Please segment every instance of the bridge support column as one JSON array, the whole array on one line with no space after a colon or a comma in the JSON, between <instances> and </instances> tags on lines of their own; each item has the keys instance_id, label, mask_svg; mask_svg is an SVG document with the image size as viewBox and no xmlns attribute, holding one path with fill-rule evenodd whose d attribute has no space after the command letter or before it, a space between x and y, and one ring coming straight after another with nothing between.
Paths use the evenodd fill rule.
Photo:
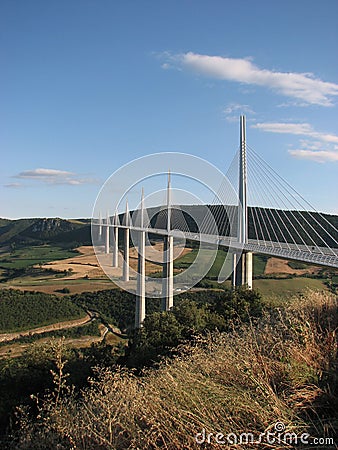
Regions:
<instances>
[{"instance_id":1,"label":"bridge support column","mask_svg":"<svg viewBox=\"0 0 338 450\"><path fill-rule=\"evenodd\" d=\"M233 264L232 285L235 287L242 286L246 286L250 289L252 289L253 260L252 252L243 252L242 254L234 253L233 256Z\"/></svg>"},{"instance_id":2,"label":"bridge support column","mask_svg":"<svg viewBox=\"0 0 338 450\"><path fill-rule=\"evenodd\" d=\"M99 232L98 230L99 239L101 242L102 236L102 218L101 213L100 211L99 218Z\"/></svg>"},{"instance_id":3,"label":"bridge support column","mask_svg":"<svg viewBox=\"0 0 338 450\"><path fill-rule=\"evenodd\" d=\"M112 267L114 268L118 268L118 251L119 253L118 246L118 236L119 228L115 226L113 229L114 233L113 238L113 250L112 263Z\"/></svg>"},{"instance_id":4,"label":"bridge support column","mask_svg":"<svg viewBox=\"0 0 338 450\"><path fill-rule=\"evenodd\" d=\"M110 246L110 234L109 217L107 213L106 225L105 246L105 253L108 254L109 254Z\"/></svg>"},{"instance_id":5,"label":"bridge support column","mask_svg":"<svg viewBox=\"0 0 338 450\"><path fill-rule=\"evenodd\" d=\"M253 274L253 256L252 252L248 252L245 254L246 258L246 262L245 260L246 265L245 269L246 277L245 275L246 280L245 284L247 285L248 289L252 289L253 283L252 284Z\"/></svg>"},{"instance_id":6,"label":"bridge support column","mask_svg":"<svg viewBox=\"0 0 338 450\"><path fill-rule=\"evenodd\" d=\"M246 146L245 116L240 116L240 139L239 172L239 191L238 214L238 227L237 234L238 242L244 246L248 241L248 217L247 194L247 169ZM252 252L243 252L241 253L234 253L233 260L233 277L232 282L233 286L246 286L250 289L252 289Z\"/></svg>"},{"instance_id":7,"label":"bridge support column","mask_svg":"<svg viewBox=\"0 0 338 450\"><path fill-rule=\"evenodd\" d=\"M173 306L173 236L168 235L164 237L164 246L163 250L164 258L163 271L162 294L162 311L169 311Z\"/></svg>"},{"instance_id":8,"label":"bridge support column","mask_svg":"<svg viewBox=\"0 0 338 450\"><path fill-rule=\"evenodd\" d=\"M238 255L235 251L233 254L232 252L232 285L233 287L236 286L236 279L237 261Z\"/></svg>"},{"instance_id":9,"label":"bridge support column","mask_svg":"<svg viewBox=\"0 0 338 450\"><path fill-rule=\"evenodd\" d=\"M246 272L246 255L247 254L243 253L241 255L237 254L237 265L235 271L235 286L242 286L246 284L245 276Z\"/></svg>"},{"instance_id":10,"label":"bridge support column","mask_svg":"<svg viewBox=\"0 0 338 450\"><path fill-rule=\"evenodd\" d=\"M143 322L145 318L145 232L139 232L138 255L138 259L137 282L136 299L135 322L135 328L141 328Z\"/></svg>"},{"instance_id":11,"label":"bridge support column","mask_svg":"<svg viewBox=\"0 0 338 450\"><path fill-rule=\"evenodd\" d=\"M131 229L127 228L124 231L124 251L123 270L123 281L129 281L129 252L130 234L130 230Z\"/></svg>"}]
</instances>

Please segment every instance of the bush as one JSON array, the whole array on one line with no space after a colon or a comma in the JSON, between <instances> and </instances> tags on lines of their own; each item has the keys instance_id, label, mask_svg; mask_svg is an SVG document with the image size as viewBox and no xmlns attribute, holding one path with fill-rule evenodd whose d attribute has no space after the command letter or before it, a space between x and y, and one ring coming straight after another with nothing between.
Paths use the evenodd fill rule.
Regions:
<instances>
[{"instance_id":1,"label":"bush","mask_svg":"<svg viewBox=\"0 0 338 450\"><path fill-rule=\"evenodd\" d=\"M65 287L62 289L55 290L55 292L64 293L64 294L68 294L70 293L70 289L66 287Z\"/></svg>"},{"instance_id":2,"label":"bush","mask_svg":"<svg viewBox=\"0 0 338 450\"><path fill-rule=\"evenodd\" d=\"M65 320L69 320L79 318L85 315L84 311L73 303L68 297L60 297L39 292L21 291L12 289L6 290L0 290L0 332L7 332L28 330L37 327L46 325Z\"/></svg>"},{"instance_id":3,"label":"bush","mask_svg":"<svg viewBox=\"0 0 338 450\"><path fill-rule=\"evenodd\" d=\"M169 355L174 347L186 340L193 339L196 334L217 330L223 331L236 321L245 321L250 317L258 317L262 311L262 305L260 295L254 291L242 289L237 290L213 291L205 291L197 293L186 293L175 297L175 305L170 312L157 312L147 314L143 326L140 330L133 330L130 337L130 341L126 357L122 362L133 367L140 367L144 365L150 365L158 360L162 355Z\"/></svg>"},{"instance_id":4,"label":"bush","mask_svg":"<svg viewBox=\"0 0 338 450\"><path fill-rule=\"evenodd\" d=\"M149 369L139 377L124 369L97 369L95 377L90 379L90 386L83 391L80 397L64 390L62 369L55 377L56 391L38 402L38 418L34 418L23 411L19 429L12 446L17 450L50 448L71 449L163 449L174 450L179 448L192 449L200 448L194 437L204 429L208 433L222 432L226 436L230 434L252 433L256 438L262 433L273 432L276 421L285 423L285 432L298 434L307 433L312 437L333 436L337 423L337 343L335 332L337 325L337 299L332 295L311 293L307 297L298 299L292 306L267 313L255 324L243 324L227 333L215 333L183 346L174 360L164 360L157 370ZM268 445L263 441L259 448L279 449L295 447L281 444L277 441ZM239 443L228 447L243 450L254 447ZM170 329L177 329L177 323L171 318Z\"/></svg>"}]
</instances>

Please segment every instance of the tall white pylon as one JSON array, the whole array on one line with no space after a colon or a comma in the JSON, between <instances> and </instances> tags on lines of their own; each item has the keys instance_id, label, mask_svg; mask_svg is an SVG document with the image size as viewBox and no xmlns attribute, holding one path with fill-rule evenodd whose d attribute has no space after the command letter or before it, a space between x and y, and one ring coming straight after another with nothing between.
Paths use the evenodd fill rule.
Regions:
<instances>
[{"instance_id":1,"label":"tall white pylon","mask_svg":"<svg viewBox=\"0 0 338 450\"><path fill-rule=\"evenodd\" d=\"M109 254L110 246L110 224L109 213L107 210L106 221L106 229L105 246L105 253L108 254Z\"/></svg>"},{"instance_id":2,"label":"tall white pylon","mask_svg":"<svg viewBox=\"0 0 338 450\"><path fill-rule=\"evenodd\" d=\"M119 226L119 220L117 210L115 210L115 213L113 221L113 246L112 263L112 267L114 268L118 268L118 258L119 254L118 245L118 237L119 229L118 224Z\"/></svg>"},{"instance_id":3,"label":"tall white pylon","mask_svg":"<svg viewBox=\"0 0 338 450\"><path fill-rule=\"evenodd\" d=\"M163 265L163 269L162 294L162 310L169 311L173 306L173 237L171 234L171 180L170 169L168 173L167 198L167 235L164 236L163 254L164 256Z\"/></svg>"},{"instance_id":4,"label":"tall white pylon","mask_svg":"<svg viewBox=\"0 0 338 450\"><path fill-rule=\"evenodd\" d=\"M101 241L102 235L102 215L100 210L99 217L99 238Z\"/></svg>"},{"instance_id":5,"label":"tall white pylon","mask_svg":"<svg viewBox=\"0 0 338 450\"><path fill-rule=\"evenodd\" d=\"M237 234L239 243L243 245L248 242L248 217L247 194L247 170L246 147L246 138L245 115L240 115L240 144L239 167L239 193L238 216L238 225ZM252 287L252 253L248 252L243 254L235 253L233 255L233 286L239 286L246 285L250 290Z\"/></svg>"},{"instance_id":6,"label":"tall white pylon","mask_svg":"<svg viewBox=\"0 0 338 450\"><path fill-rule=\"evenodd\" d=\"M126 201L126 207L124 220L124 224L126 228L124 230L124 249L123 268L123 281L129 281L129 252L130 230L130 218L129 214L128 201Z\"/></svg>"},{"instance_id":7,"label":"tall white pylon","mask_svg":"<svg viewBox=\"0 0 338 450\"><path fill-rule=\"evenodd\" d=\"M141 328L142 325L145 318L145 253L145 231L143 231L144 225L144 191L142 187L141 203L140 208L140 227L141 231L138 232L138 262L137 279L136 298L135 321L135 328Z\"/></svg>"}]
</instances>

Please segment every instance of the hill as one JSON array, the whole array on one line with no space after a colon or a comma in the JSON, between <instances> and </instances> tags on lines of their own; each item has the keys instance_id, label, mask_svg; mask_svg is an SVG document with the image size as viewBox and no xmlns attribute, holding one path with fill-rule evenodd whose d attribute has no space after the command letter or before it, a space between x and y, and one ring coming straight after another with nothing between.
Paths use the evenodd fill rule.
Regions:
<instances>
[{"instance_id":1,"label":"hill","mask_svg":"<svg viewBox=\"0 0 338 450\"><path fill-rule=\"evenodd\" d=\"M337 326L337 302L333 296L313 293L304 298L294 299L291 305L275 311L267 311L260 321L237 325L229 332L200 336L191 343L186 343L178 349L174 358L164 360L158 367L146 370L140 375L117 366L96 368L87 386L79 393L68 387L65 366L67 356L61 348L54 358L57 369L54 373L55 391L36 401L37 413L27 414L27 409L21 408L21 423L10 448L21 449L45 448L80 449L174 449L222 448L251 449L320 448L313 444L320 442L322 448L334 448L334 435L337 423L337 389L335 369L337 361L335 330Z\"/></svg>"},{"instance_id":2,"label":"hill","mask_svg":"<svg viewBox=\"0 0 338 450\"><path fill-rule=\"evenodd\" d=\"M249 207L248 211L249 229L249 238L263 239L270 235L272 240L295 242L323 246L323 239L330 247L335 247L338 236L328 237L326 231L329 223L338 230L338 215L311 213L304 211L287 211L255 207ZM90 225L91 219L68 220L59 218L32 218L14 220L0 219L0 246L11 245L35 245L47 243L63 244L69 246L91 245L91 234ZM198 205L187 205L172 210L172 226L182 222L182 212L180 208L184 208L183 215L190 231L197 232L196 218L202 223L206 208ZM207 205L213 216L220 234L227 234L229 230L227 215L236 217L235 207L226 207L219 205ZM148 212L152 226L156 225L159 229L166 226L166 213L158 208L149 208ZM255 225L259 217L267 227L263 230ZM233 230L237 230L237 223L234 219ZM121 222L124 216L120 213Z\"/></svg>"},{"instance_id":3,"label":"hill","mask_svg":"<svg viewBox=\"0 0 338 450\"><path fill-rule=\"evenodd\" d=\"M11 245L35 245L47 243L62 243L68 246L88 245L91 243L90 232L90 219L73 220L69 220L58 218L32 218L30 219L24 219L12 220L0 219L0 246Z\"/></svg>"},{"instance_id":4,"label":"hill","mask_svg":"<svg viewBox=\"0 0 338 450\"><path fill-rule=\"evenodd\" d=\"M328 214L304 211L289 211L283 210L248 206L248 231L249 239L254 239L312 245L337 247L338 235L336 230L338 230L338 216ZM183 216L187 226L191 232L198 232L197 222L208 229L207 225L211 220L205 220L208 208L214 218L218 231L218 235L230 235L235 236L237 232L237 207L233 206L213 205L202 206L196 205L183 205L176 208L173 206L171 214L173 228L177 224L182 224ZM148 215L151 219L151 225L160 228L165 229L167 225L167 215L166 210L160 210L158 208L148 208ZM230 229L229 218L233 220L232 226Z\"/></svg>"}]
</instances>

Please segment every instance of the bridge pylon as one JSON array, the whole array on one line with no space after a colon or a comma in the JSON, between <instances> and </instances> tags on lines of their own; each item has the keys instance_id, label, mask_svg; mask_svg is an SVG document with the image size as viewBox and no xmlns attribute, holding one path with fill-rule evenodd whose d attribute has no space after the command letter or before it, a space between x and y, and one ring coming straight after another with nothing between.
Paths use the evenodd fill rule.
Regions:
<instances>
[{"instance_id":1,"label":"bridge pylon","mask_svg":"<svg viewBox=\"0 0 338 450\"><path fill-rule=\"evenodd\" d=\"M99 233L98 231L99 240L103 239L102 238L102 215L100 210L99 215Z\"/></svg>"},{"instance_id":2,"label":"bridge pylon","mask_svg":"<svg viewBox=\"0 0 338 450\"><path fill-rule=\"evenodd\" d=\"M145 260L146 262L145 253L145 231L143 231L144 225L144 192L142 188L141 204L140 225L141 231L138 232L138 264L137 275L136 298L135 321L135 328L141 328L144 320L145 319L146 307L145 303L146 299L145 280Z\"/></svg>"},{"instance_id":3,"label":"bridge pylon","mask_svg":"<svg viewBox=\"0 0 338 450\"><path fill-rule=\"evenodd\" d=\"M119 226L119 220L118 215L116 209L115 214L113 221L114 226L113 227L113 243L112 262L112 267L114 268L118 268L118 259L119 255L118 240L119 229L118 224Z\"/></svg>"},{"instance_id":4,"label":"bridge pylon","mask_svg":"<svg viewBox=\"0 0 338 450\"><path fill-rule=\"evenodd\" d=\"M108 254L109 254L110 246L110 222L109 213L107 210L106 220L106 224L105 247L105 253Z\"/></svg>"},{"instance_id":5,"label":"bridge pylon","mask_svg":"<svg viewBox=\"0 0 338 450\"><path fill-rule=\"evenodd\" d=\"M173 306L173 237L170 232L171 230L171 183L170 170L168 174L167 197L167 233L164 237L163 250L163 254L164 258L163 263L163 271L162 294L162 311L169 311Z\"/></svg>"},{"instance_id":6,"label":"bridge pylon","mask_svg":"<svg viewBox=\"0 0 338 450\"><path fill-rule=\"evenodd\" d=\"M238 221L237 234L238 242L243 245L248 242L248 221L247 190L247 169L246 146L246 132L245 115L240 115L240 143L239 166L239 183L238 190L239 194L238 211ZM252 281L253 263L252 252L235 253L233 255L233 273L232 282L233 286L246 286L250 289L252 289Z\"/></svg>"},{"instance_id":7,"label":"bridge pylon","mask_svg":"<svg viewBox=\"0 0 338 450\"><path fill-rule=\"evenodd\" d=\"M130 218L128 205L128 201L126 201L126 209L124 219L124 224L126 227L124 230L124 245L123 266L123 281L128 282L129 280L129 262L130 230Z\"/></svg>"}]
</instances>

